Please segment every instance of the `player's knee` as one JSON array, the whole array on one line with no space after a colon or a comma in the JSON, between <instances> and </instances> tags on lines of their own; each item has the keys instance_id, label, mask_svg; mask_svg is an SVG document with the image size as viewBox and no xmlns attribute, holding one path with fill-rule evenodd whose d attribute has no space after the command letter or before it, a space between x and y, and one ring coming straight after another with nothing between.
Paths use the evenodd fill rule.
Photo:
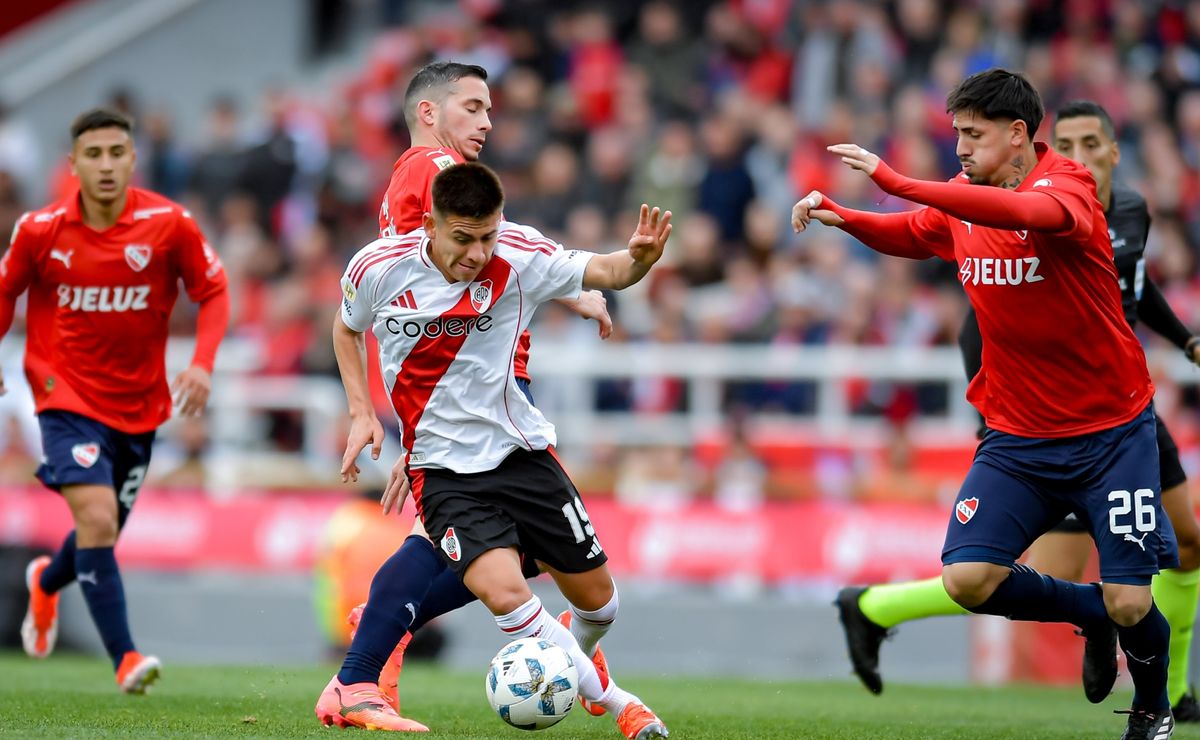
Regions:
<instances>
[{"instance_id":1,"label":"player's knee","mask_svg":"<svg viewBox=\"0 0 1200 740\"><path fill-rule=\"evenodd\" d=\"M119 531L116 513L106 510L102 507L88 507L79 511L75 521L78 546L83 547L105 547L115 545Z\"/></svg>"},{"instance_id":2,"label":"player's knee","mask_svg":"<svg viewBox=\"0 0 1200 740\"><path fill-rule=\"evenodd\" d=\"M522 580L519 585L498 583L484 587L476 594L488 609L495 615L509 614L518 609L532 598L532 593Z\"/></svg>"},{"instance_id":3,"label":"player's knee","mask_svg":"<svg viewBox=\"0 0 1200 740\"><path fill-rule=\"evenodd\" d=\"M1115 588L1107 584L1103 590L1105 606L1109 616L1114 622L1123 627L1129 627L1137 624L1144 618L1151 608L1152 600L1151 592L1149 587L1119 586Z\"/></svg>"},{"instance_id":4,"label":"player's knee","mask_svg":"<svg viewBox=\"0 0 1200 740\"><path fill-rule=\"evenodd\" d=\"M964 608L971 609L984 603L1008 574L1008 570L986 563L956 563L945 566L942 574L943 584L950 598Z\"/></svg>"},{"instance_id":5,"label":"player's knee","mask_svg":"<svg viewBox=\"0 0 1200 740\"><path fill-rule=\"evenodd\" d=\"M616 596L615 585L610 578L605 580L587 584L586 588L578 592L576 597L571 604L578 609L587 612L593 612L607 609L612 611L612 617L615 617L618 602Z\"/></svg>"}]
</instances>

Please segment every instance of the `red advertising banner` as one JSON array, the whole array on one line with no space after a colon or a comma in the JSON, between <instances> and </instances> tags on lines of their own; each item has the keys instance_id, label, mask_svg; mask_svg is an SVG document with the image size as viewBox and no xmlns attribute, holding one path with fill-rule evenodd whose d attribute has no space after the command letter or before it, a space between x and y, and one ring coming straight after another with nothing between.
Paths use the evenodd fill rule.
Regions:
<instances>
[{"instance_id":1,"label":"red advertising banner","mask_svg":"<svg viewBox=\"0 0 1200 740\"><path fill-rule=\"evenodd\" d=\"M628 507L610 499L593 497L587 507L613 571L625 576L702 581L748 577L772 583L796 581L873 582L930 576L940 572L940 548L949 514L942 507L920 504L844 504L821 502L772 503L746 511L730 511L705 502L666 510ZM227 499L214 499L199 493L143 490L117 549L124 566L164 569L306 570L313 566L334 513L349 500L344 494L332 492L294 494L248 493ZM4 488L0 490L0 542L55 546L72 526L68 510L58 495L37 488ZM396 519L397 543L408 533L408 517Z\"/></svg>"}]
</instances>

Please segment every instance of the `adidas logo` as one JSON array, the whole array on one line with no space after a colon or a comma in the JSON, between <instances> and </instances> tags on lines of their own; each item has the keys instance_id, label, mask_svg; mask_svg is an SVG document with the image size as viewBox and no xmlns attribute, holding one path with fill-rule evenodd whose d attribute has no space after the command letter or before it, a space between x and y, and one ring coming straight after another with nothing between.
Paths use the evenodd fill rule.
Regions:
<instances>
[{"instance_id":1,"label":"adidas logo","mask_svg":"<svg viewBox=\"0 0 1200 740\"><path fill-rule=\"evenodd\" d=\"M401 308L412 310L417 310L418 307L412 290L408 290L390 302L391 305Z\"/></svg>"}]
</instances>

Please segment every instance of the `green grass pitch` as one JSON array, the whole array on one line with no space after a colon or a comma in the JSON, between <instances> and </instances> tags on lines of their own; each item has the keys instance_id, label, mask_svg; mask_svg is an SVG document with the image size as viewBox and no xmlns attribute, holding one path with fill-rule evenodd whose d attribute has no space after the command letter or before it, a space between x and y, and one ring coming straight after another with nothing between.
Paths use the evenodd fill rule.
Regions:
<instances>
[{"instance_id":1,"label":"green grass pitch","mask_svg":"<svg viewBox=\"0 0 1200 740\"><path fill-rule=\"evenodd\" d=\"M622 683L652 705L669 726L672 739L808 738L912 740L930 738L1009 739L1119 738L1125 719L1110 712L1128 705L1128 694L1118 694L1099 706L1088 705L1079 689L932 687L889 686L881 697L871 696L855 682L769 682L629 676ZM131 737L356 738L360 731L321 727L312 712L317 694L331 675L334 667L240 667L166 665L162 679L148 697L129 697L118 694L106 660L60 655L39 662L12 653L0 655L0 737ZM533 735L506 727L489 709L483 691L484 666L476 673L453 672L415 664L406 667L401 684L404 713L431 726L430 737L522 740ZM539 734L547 740L619 739L611 718L592 718L577 710L561 724ZM1200 728L1180 727L1176 738L1200 738Z\"/></svg>"}]
</instances>

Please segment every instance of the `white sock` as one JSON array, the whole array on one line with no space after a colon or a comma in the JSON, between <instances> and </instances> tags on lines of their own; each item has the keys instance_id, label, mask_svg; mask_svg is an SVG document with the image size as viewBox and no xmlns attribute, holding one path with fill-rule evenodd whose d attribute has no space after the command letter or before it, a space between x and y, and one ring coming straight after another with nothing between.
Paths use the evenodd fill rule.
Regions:
<instances>
[{"instance_id":1,"label":"white sock","mask_svg":"<svg viewBox=\"0 0 1200 740\"><path fill-rule=\"evenodd\" d=\"M604 686L590 658L585 655L570 630L564 627L544 609L539 598L535 595L527 602L508 614L495 617L496 623L509 639L536 637L546 639L566 650L575 664L579 675L579 693L585 698L601 705L616 717L630 701L637 701L636 697L620 689L612 679Z\"/></svg>"},{"instance_id":2,"label":"white sock","mask_svg":"<svg viewBox=\"0 0 1200 740\"><path fill-rule=\"evenodd\" d=\"M594 656L598 644L602 637L608 632L616 618L619 607L619 598L614 584L614 590L610 601L599 609L592 611L582 610L572 605L571 631L583 651L590 656Z\"/></svg>"}]
</instances>

